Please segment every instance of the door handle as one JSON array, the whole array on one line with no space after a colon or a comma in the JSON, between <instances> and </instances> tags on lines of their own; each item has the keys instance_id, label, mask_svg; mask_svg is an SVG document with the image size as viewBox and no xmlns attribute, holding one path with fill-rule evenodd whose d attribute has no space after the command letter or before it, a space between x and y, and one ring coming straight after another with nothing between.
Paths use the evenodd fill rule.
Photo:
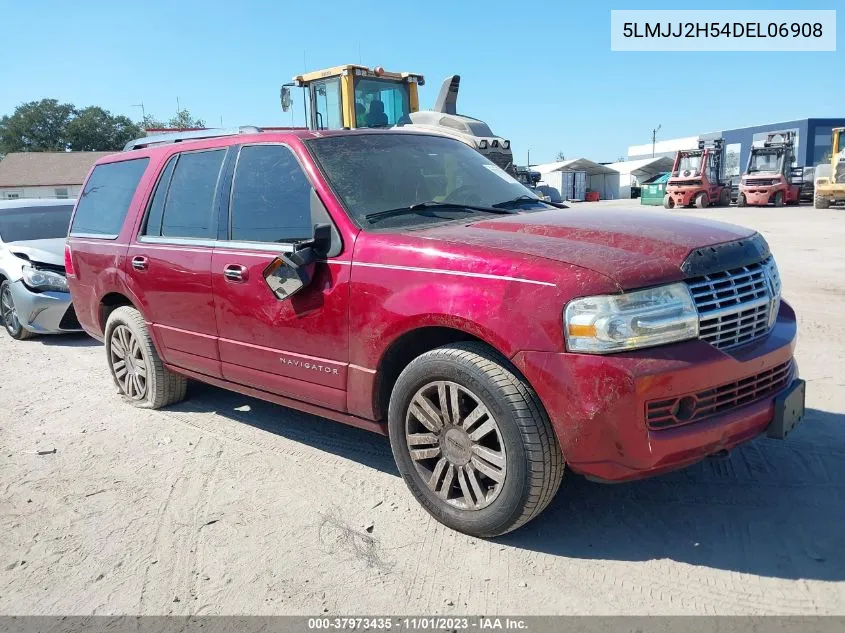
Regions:
<instances>
[{"instance_id":1,"label":"door handle","mask_svg":"<svg viewBox=\"0 0 845 633\"><path fill-rule=\"evenodd\" d=\"M148 258L144 256L134 256L131 261L133 268L137 270L146 270L148 265Z\"/></svg>"},{"instance_id":2,"label":"door handle","mask_svg":"<svg viewBox=\"0 0 845 633\"><path fill-rule=\"evenodd\" d=\"M223 271L225 278L229 281L242 282L247 280L248 274L247 268L245 266L237 264L230 264L225 266Z\"/></svg>"}]
</instances>

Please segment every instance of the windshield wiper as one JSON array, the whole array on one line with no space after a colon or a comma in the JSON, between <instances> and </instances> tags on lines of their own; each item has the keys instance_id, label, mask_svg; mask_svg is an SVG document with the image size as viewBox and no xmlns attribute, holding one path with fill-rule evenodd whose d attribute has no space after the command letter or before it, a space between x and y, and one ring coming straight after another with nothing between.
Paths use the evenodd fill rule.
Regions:
<instances>
[{"instance_id":1,"label":"windshield wiper","mask_svg":"<svg viewBox=\"0 0 845 633\"><path fill-rule=\"evenodd\" d=\"M450 210L459 210L474 211L497 214L511 214L515 212L501 208L480 206L460 203L440 202L435 202L432 201L413 204L407 207L402 207L380 211L364 215L364 218L370 221L391 217L408 214L420 213L426 215L423 211Z\"/></svg>"},{"instance_id":2,"label":"windshield wiper","mask_svg":"<svg viewBox=\"0 0 845 633\"><path fill-rule=\"evenodd\" d=\"M500 209L519 207L525 203L530 202L543 204L544 202L542 199L532 196L526 194L522 194L512 199L497 203L492 205L492 207Z\"/></svg>"}]
</instances>

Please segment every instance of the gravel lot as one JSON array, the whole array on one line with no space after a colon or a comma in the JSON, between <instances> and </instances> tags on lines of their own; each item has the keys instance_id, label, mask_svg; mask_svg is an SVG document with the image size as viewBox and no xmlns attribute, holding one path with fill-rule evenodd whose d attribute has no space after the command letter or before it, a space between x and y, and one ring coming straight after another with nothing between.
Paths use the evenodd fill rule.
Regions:
<instances>
[{"instance_id":1,"label":"gravel lot","mask_svg":"<svg viewBox=\"0 0 845 633\"><path fill-rule=\"evenodd\" d=\"M683 471L639 483L605 486L571 476L550 508L539 519L515 533L491 542L456 534L434 521L414 502L397 473L385 438L203 385L192 383L186 403L158 412L136 410L120 402L108 374L102 346L85 336L46 337L18 343L0 334L0 614L316 614L325 613L622 614L845 614L845 248L845 211L799 208L683 212L755 226L767 237L778 259L786 295L800 318L799 364L808 384L808 416L804 425L785 442L761 439L734 452L728 460L710 460Z\"/></svg>"}]
</instances>

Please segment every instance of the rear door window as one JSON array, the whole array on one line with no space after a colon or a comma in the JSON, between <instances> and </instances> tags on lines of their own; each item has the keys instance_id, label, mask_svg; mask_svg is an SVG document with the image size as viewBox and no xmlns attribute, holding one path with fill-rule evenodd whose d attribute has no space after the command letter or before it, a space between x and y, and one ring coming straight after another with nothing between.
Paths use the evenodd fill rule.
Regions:
<instances>
[{"instance_id":1,"label":"rear door window","mask_svg":"<svg viewBox=\"0 0 845 633\"><path fill-rule=\"evenodd\" d=\"M95 167L79 198L69 235L83 235L107 238L115 238L119 234L137 186L149 162L148 157L103 164Z\"/></svg>"},{"instance_id":2,"label":"rear door window","mask_svg":"<svg viewBox=\"0 0 845 633\"><path fill-rule=\"evenodd\" d=\"M225 149L185 153L180 155L173 171L166 197L160 229L160 233L156 233L154 228L147 234L168 237L216 239L216 226L213 206L220 171L226 153Z\"/></svg>"},{"instance_id":3,"label":"rear door window","mask_svg":"<svg viewBox=\"0 0 845 633\"><path fill-rule=\"evenodd\" d=\"M270 242L292 242L310 238L313 234L311 207L311 185L292 151L287 147L279 145L244 146L240 152L235 173L230 205L231 221L230 239L237 241Z\"/></svg>"}]
</instances>

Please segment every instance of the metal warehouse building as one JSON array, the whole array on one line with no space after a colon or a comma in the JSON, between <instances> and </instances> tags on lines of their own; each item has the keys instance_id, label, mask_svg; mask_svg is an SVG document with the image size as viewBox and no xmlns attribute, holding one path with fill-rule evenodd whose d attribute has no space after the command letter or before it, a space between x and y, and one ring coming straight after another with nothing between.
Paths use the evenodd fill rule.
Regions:
<instances>
[{"instance_id":1,"label":"metal warehouse building","mask_svg":"<svg viewBox=\"0 0 845 633\"><path fill-rule=\"evenodd\" d=\"M761 144L769 132L788 130L793 130L796 134L796 167L813 167L826 160L831 150L831 128L845 126L845 118L810 118L735 129L704 133L694 136L658 141L653 147L651 143L628 147L628 160L633 160L652 157L653 148L656 156L663 156L674 158L675 152L680 149L688 149L696 147L699 140L709 140L722 137L726 145L726 154L725 167L727 176L736 176L744 171L752 145Z\"/></svg>"}]
</instances>

